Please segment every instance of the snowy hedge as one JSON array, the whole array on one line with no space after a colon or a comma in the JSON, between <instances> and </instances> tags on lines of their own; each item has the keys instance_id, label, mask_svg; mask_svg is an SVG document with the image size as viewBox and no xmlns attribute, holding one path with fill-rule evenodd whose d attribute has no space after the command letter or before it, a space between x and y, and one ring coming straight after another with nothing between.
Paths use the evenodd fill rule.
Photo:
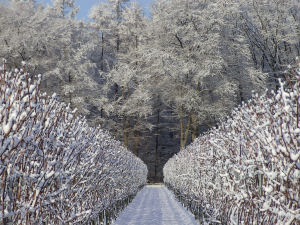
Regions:
<instances>
[{"instance_id":1,"label":"snowy hedge","mask_svg":"<svg viewBox=\"0 0 300 225\"><path fill-rule=\"evenodd\" d=\"M169 160L164 168L164 181L177 195L179 199L199 217L203 224L264 224L277 225L300 224L300 201L299 196L300 188L300 63L297 67L291 68L287 74L287 84L282 82L277 94L256 96L248 103L243 105L232 112L232 116L215 128L200 137L188 147Z\"/></svg>"},{"instance_id":2,"label":"snowy hedge","mask_svg":"<svg viewBox=\"0 0 300 225\"><path fill-rule=\"evenodd\" d=\"M102 213L117 208L116 204L125 200L129 196L135 194L140 187L146 183L147 169L144 163L126 149L117 141L99 127L95 128L89 127L84 118L74 116L74 112L66 105L58 102L55 96L49 97L42 95L39 91L40 78L34 78L24 71L25 69L7 72L4 65L0 70L0 119L1 123L0 132L0 218L1 224L83 224L95 219Z\"/></svg>"}]
</instances>

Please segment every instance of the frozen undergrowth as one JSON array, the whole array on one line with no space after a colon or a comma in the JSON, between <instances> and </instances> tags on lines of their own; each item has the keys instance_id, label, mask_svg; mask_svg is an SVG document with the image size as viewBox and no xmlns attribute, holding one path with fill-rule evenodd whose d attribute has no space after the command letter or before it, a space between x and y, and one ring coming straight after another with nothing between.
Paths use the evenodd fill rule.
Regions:
<instances>
[{"instance_id":1,"label":"frozen undergrowth","mask_svg":"<svg viewBox=\"0 0 300 225\"><path fill-rule=\"evenodd\" d=\"M200 137L196 141L169 160L164 168L164 180L168 187L174 191L180 200L199 216L204 224L252 224L277 225L300 224L300 218L300 160L300 63L298 59L298 65L287 72L287 83L280 82L280 88L276 94L259 96L255 96L252 100L233 111L231 117Z\"/></svg>"},{"instance_id":2,"label":"frozen undergrowth","mask_svg":"<svg viewBox=\"0 0 300 225\"><path fill-rule=\"evenodd\" d=\"M88 126L87 121L81 117L76 117L74 112L67 105L58 102L56 96L49 97L39 92L40 78L31 77L24 69L7 72L5 62L0 71L0 119L1 123L0 132L0 224L82 224L90 222L94 219L99 221L99 217L101 213L118 209L117 205L138 191L138 189L146 183L147 171L146 165L126 149L117 141L99 127L93 128Z\"/></svg>"}]
</instances>

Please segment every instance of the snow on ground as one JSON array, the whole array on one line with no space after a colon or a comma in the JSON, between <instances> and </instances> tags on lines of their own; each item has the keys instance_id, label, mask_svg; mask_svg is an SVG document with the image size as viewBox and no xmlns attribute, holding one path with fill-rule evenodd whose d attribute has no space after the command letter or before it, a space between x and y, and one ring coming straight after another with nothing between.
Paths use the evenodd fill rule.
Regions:
<instances>
[{"instance_id":1,"label":"snow on ground","mask_svg":"<svg viewBox=\"0 0 300 225\"><path fill-rule=\"evenodd\" d=\"M199 222L195 220L193 214L186 210L175 198L174 194L169 191L164 185L147 185L140 191L134 199L127 207L124 211L120 213L119 217L114 221L113 225L199 225Z\"/></svg>"}]
</instances>

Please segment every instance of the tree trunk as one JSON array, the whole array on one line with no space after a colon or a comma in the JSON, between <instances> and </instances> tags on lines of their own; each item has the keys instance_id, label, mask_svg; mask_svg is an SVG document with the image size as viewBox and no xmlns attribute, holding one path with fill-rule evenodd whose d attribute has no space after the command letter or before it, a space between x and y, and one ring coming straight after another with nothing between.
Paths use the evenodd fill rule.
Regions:
<instances>
[{"instance_id":1,"label":"tree trunk","mask_svg":"<svg viewBox=\"0 0 300 225\"><path fill-rule=\"evenodd\" d=\"M134 131L134 151L136 156L140 155L139 154L138 147L139 149L139 134L138 136L137 131Z\"/></svg>"},{"instance_id":2,"label":"tree trunk","mask_svg":"<svg viewBox=\"0 0 300 225\"><path fill-rule=\"evenodd\" d=\"M127 121L128 123L130 122L126 120L128 120L126 116L126 115L123 114L122 122L123 138L123 142L125 147L128 148L128 136ZM122 87L121 92L122 96L121 97L124 102L125 100L125 89L126 88Z\"/></svg>"},{"instance_id":3,"label":"tree trunk","mask_svg":"<svg viewBox=\"0 0 300 225\"><path fill-rule=\"evenodd\" d=\"M158 107L157 113L156 128L156 138L155 142L156 140L155 149L155 182L158 182L157 174L158 166L158 155L159 139L159 131L160 115L160 110Z\"/></svg>"},{"instance_id":4,"label":"tree trunk","mask_svg":"<svg viewBox=\"0 0 300 225\"><path fill-rule=\"evenodd\" d=\"M192 143L198 135L198 128L196 120L196 117L193 113L191 116L191 121L192 135L191 133Z\"/></svg>"},{"instance_id":5,"label":"tree trunk","mask_svg":"<svg viewBox=\"0 0 300 225\"><path fill-rule=\"evenodd\" d=\"M183 111L183 107L181 104L179 113L180 127L180 150L182 150L186 145L189 135L191 123L191 116L188 117L187 125L184 128L184 120Z\"/></svg>"},{"instance_id":6,"label":"tree trunk","mask_svg":"<svg viewBox=\"0 0 300 225\"><path fill-rule=\"evenodd\" d=\"M125 147L128 148L128 135L127 126L126 122L127 124L127 120L125 116L126 115L124 115L122 123L123 125L122 130L123 128L123 142Z\"/></svg>"},{"instance_id":7,"label":"tree trunk","mask_svg":"<svg viewBox=\"0 0 300 225\"><path fill-rule=\"evenodd\" d=\"M72 94L73 93L69 92L69 103L72 108ZM72 80L70 72L69 71L68 77L68 81L71 86Z\"/></svg>"},{"instance_id":8,"label":"tree trunk","mask_svg":"<svg viewBox=\"0 0 300 225\"><path fill-rule=\"evenodd\" d=\"M102 31L101 34L102 32L101 38L102 42L101 57L101 71L105 70L104 69L104 35Z\"/></svg>"}]
</instances>

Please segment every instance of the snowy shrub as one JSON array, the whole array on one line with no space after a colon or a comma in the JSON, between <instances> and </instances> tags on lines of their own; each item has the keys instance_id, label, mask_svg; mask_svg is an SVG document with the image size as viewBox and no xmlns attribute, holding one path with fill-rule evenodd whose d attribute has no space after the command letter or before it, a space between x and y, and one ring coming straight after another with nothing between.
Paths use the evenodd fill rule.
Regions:
<instances>
[{"instance_id":1,"label":"snowy shrub","mask_svg":"<svg viewBox=\"0 0 300 225\"><path fill-rule=\"evenodd\" d=\"M179 199L197 215L203 224L264 224L277 225L300 224L300 160L300 62L297 67L289 69L287 73L287 83L280 82L280 88L277 93L267 94L261 96L255 95L252 100L233 111L231 117L217 127L196 139L192 144L169 160L164 168L164 181L177 195Z\"/></svg>"},{"instance_id":2,"label":"snowy shrub","mask_svg":"<svg viewBox=\"0 0 300 225\"><path fill-rule=\"evenodd\" d=\"M126 200L128 196L135 194L140 187L146 183L147 169L144 163L127 150L117 141L111 138L109 134L98 127L94 128L88 126L87 121L81 117L75 117L74 112L67 105L58 102L55 95L48 97L39 92L40 77L36 78L30 76L24 69L7 72L4 64L0 71L0 119L1 123L0 132L0 224L84 224L94 219L104 211L113 209L118 202Z\"/></svg>"}]
</instances>

